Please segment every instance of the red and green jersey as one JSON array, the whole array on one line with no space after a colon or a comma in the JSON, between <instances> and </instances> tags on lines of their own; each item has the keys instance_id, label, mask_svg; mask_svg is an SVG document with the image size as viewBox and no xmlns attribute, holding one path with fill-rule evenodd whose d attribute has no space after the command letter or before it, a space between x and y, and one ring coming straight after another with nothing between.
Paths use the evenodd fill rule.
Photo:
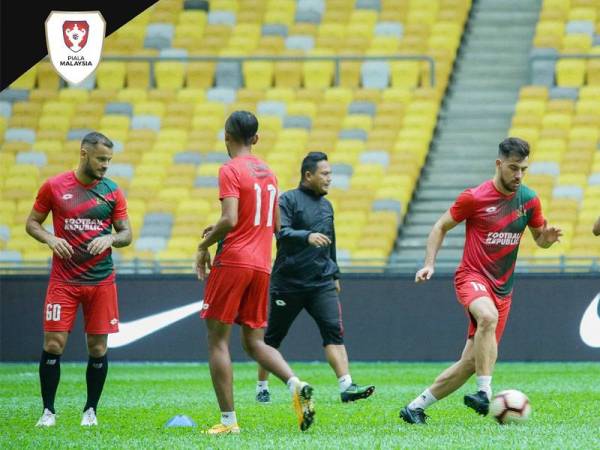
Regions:
<instances>
[{"instance_id":1,"label":"red and green jersey","mask_svg":"<svg viewBox=\"0 0 600 450\"><path fill-rule=\"evenodd\" d=\"M466 221L466 236L463 257L456 273L473 272L483 275L488 279L495 293L500 296L505 296L511 293L513 285L513 276L520 240L527 225L536 228L543 226L544 220L539 199L534 191L523 185L514 193L506 195L497 190L491 179L476 187L468 189L461 193L449 210L451 215L456 222Z\"/></svg>"},{"instance_id":2,"label":"red and green jersey","mask_svg":"<svg viewBox=\"0 0 600 450\"><path fill-rule=\"evenodd\" d=\"M114 282L114 270L110 247L99 255L91 255L87 250L87 246L94 238L112 233L112 222L127 219L126 201L122 192L112 180L103 178L88 185L81 184L72 170L48 179L39 190L34 206L35 210L41 213L52 212L54 233L58 237L64 239L73 247L74 253L70 259L62 259L54 254L50 279L75 284L105 284Z\"/></svg>"}]
</instances>

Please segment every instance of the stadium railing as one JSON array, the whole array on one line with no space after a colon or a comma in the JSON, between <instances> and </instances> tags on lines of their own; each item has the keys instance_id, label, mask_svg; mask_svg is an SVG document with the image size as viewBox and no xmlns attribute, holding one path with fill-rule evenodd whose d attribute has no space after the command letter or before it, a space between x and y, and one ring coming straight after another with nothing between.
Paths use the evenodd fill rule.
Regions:
<instances>
[{"instance_id":1,"label":"stadium railing","mask_svg":"<svg viewBox=\"0 0 600 450\"><path fill-rule=\"evenodd\" d=\"M551 257L523 257L518 260L515 271L519 273L567 273L571 274L582 273L600 273L600 257L549 256ZM387 275L400 274L413 274L423 266L423 259L405 258L395 258L393 262L383 259L369 259L346 261L339 261L340 270L344 273L375 273ZM133 259L125 261L115 261L117 273L122 274L194 274L194 259L176 260L155 260ZM43 275L49 272L51 258L41 260L29 260L18 262L0 261L0 275ZM436 263L436 273L443 274L453 273L459 261L455 259L439 257Z\"/></svg>"},{"instance_id":2,"label":"stadium railing","mask_svg":"<svg viewBox=\"0 0 600 450\"><path fill-rule=\"evenodd\" d=\"M335 65L335 72L334 85L338 86L340 81L341 69L341 62L346 61L397 61L404 60L423 61L428 63L429 67L429 82L432 87L436 85L435 73L436 63L433 57L426 55L419 54L417 55L370 55L366 56L360 55L355 56L349 55L338 55L310 56L306 55L290 56L246 56L234 57L212 56L111 56L103 57L103 61L144 62L150 62L150 79L154 81L154 64L158 62L164 62L168 61L179 62L235 62L240 63L248 61L267 61L274 62L283 61L287 62L310 61L333 61Z\"/></svg>"}]
</instances>

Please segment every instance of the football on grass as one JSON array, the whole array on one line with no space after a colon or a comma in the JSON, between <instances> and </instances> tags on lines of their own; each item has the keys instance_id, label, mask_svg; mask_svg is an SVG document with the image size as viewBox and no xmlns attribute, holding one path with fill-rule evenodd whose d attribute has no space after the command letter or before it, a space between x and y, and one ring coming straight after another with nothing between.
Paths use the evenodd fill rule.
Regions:
<instances>
[{"instance_id":1,"label":"football on grass","mask_svg":"<svg viewBox=\"0 0 600 450\"><path fill-rule=\"evenodd\" d=\"M528 397L520 391L511 389L499 392L493 399L490 404L489 412L490 416L496 419L500 424L518 423L525 422L529 417L531 413L531 406Z\"/></svg>"}]
</instances>

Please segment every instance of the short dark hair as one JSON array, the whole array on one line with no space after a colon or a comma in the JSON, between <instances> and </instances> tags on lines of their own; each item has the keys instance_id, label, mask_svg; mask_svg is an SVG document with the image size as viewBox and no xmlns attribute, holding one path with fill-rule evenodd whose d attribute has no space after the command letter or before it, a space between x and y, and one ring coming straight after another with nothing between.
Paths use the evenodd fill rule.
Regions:
<instances>
[{"instance_id":1,"label":"short dark hair","mask_svg":"<svg viewBox=\"0 0 600 450\"><path fill-rule=\"evenodd\" d=\"M234 140L241 142L245 145L250 145L258 130L258 120L253 113L246 111L235 111L227 118L225 125L225 132L232 136Z\"/></svg>"},{"instance_id":2,"label":"short dark hair","mask_svg":"<svg viewBox=\"0 0 600 450\"><path fill-rule=\"evenodd\" d=\"M101 133L93 131L87 134L83 137L81 144L82 147L95 147L100 144L112 149L114 144L111 140Z\"/></svg>"},{"instance_id":3,"label":"short dark hair","mask_svg":"<svg viewBox=\"0 0 600 450\"><path fill-rule=\"evenodd\" d=\"M525 140L515 137L510 137L505 139L499 144L499 148L498 155L505 159L515 156L521 161L529 156L530 149L529 145Z\"/></svg>"},{"instance_id":4,"label":"short dark hair","mask_svg":"<svg viewBox=\"0 0 600 450\"><path fill-rule=\"evenodd\" d=\"M318 163L321 161L327 161L328 159L327 154L320 152L309 152L305 157L302 162L301 169L301 179L304 179L304 176L307 171L314 175L317 168Z\"/></svg>"}]
</instances>

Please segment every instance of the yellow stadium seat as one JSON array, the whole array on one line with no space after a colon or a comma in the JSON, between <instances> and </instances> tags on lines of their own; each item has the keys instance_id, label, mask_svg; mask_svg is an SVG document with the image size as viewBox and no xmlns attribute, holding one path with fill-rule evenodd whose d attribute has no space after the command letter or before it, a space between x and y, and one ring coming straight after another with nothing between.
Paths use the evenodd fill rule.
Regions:
<instances>
[{"instance_id":1,"label":"yellow stadium seat","mask_svg":"<svg viewBox=\"0 0 600 450\"><path fill-rule=\"evenodd\" d=\"M162 102L154 101L146 101L144 102L135 103L134 106L133 111L135 115L151 115L160 117L164 116L166 108Z\"/></svg>"},{"instance_id":2,"label":"yellow stadium seat","mask_svg":"<svg viewBox=\"0 0 600 450\"><path fill-rule=\"evenodd\" d=\"M54 68L50 62L43 62L38 63L37 79L37 83L38 89L45 89L56 90L60 85L60 79Z\"/></svg>"},{"instance_id":3,"label":"yellow stadium seat","mask_svg":"<svg viewBox=\"0 0 600 450\"><path fill-rule=\"evenodd\" d=\"M197 172L197 175L202 176L218 176L219 169L221 165L220 164L213 163L209 163L198 166Z\"/></svg>"},{"instance_id":4,"label":"yellow stadium seat","mask_svg":"<svg viewBox=\"0 0 600 450\"><path fill-rule=\"evenodd\" d=\"M138 89L147 89L150 85L150 63L146 62L128 62L126 68L127 66L127 87L131 89L133 88Z\"/></svg>"},{"instance_id":5,"label":"yellow stadium seat","mask_svg":"<svg viewBox=\"0 0 600 450\"><path fill-rule=\"evenodd\" d=\"M276 62L274 68L275 84L277 87L288 88L296 88L300 87L302 75L302 63L290 61L282 61L280 62Z\"/></svg>"},{"instance_id":6,"label":"yellow stadium seat","mask_svg":"<svg viewBox=\"0 0 600 450\"><path fill-rule=\"evenodd\" d=\"M127 88L119 91L116 98L119 101L124 102L135 103L139 102L146 101L148 97L148 93L146 89L134 88Z\"/></svg>"},{"instance_id":7,"label":"yellow stadium seat","mask_svg":"<svg viewBox=\"0 0 600 450\"><path fill-rule=\"evenodd\" d=\"M289 26L294 22L294 10L288 10L270 9L266 11L264 18L264 24L283 24Z\"/></svg>"},{"instance_id":8,"label":"yellow stadium seat","mask_svg":"<svg viewBox=\"0 0 600 450\"><path fill-rule=\"evenodd\" d=\"M184 82L185 68L185 64L181 62L171 61L160 61L154 64L154 73L157 87L163 89L178 89L182 87Z\"/></svg>"},{"instance_id":9,"label":"yellow stadium seat","mask_svg":"<svg viewBox=\"0 0 600 450\"><path fill-rule=\"evenodd\" d=\"M360 129L366 131L367 133L371 130L373 123L372 117L370 115L360 114L353 114L346 116L343 122L342 127L346 129Z\"/></svg>"},{"instance_id":10,"label":"yellow stadium seat","mask_svg":"<svg viewBox=\"0 0 600 450\"><path fill-rule=\"evenodd\" d=\"M530 86L525 86L520 89L519 94L519 100L530 99L547 100L549 94L548 91L548 87L544 86L538 86L528 85Z\"/></svg>"},{"instance_id":11,"label":"yellow stadium seat","mask_svg":"<svg viewBox=\"0 0 600 450\"><path fill-rule=\"evenodd\" d=\"M183 187L170 187L163 189L159 192L158 197L159 200L168 201L173 202L179 204L179 202L190 197L190 189Z\"/></svg>"},{"instance_id":12,"label":"yellow stadium seat","mask_svg":"<svg viewBox=\"0 0 600 450\"><path fill-rule=\"evenodd\" d=\"M595 7L588 7L590 8L582 7L577 8L572 8L568 13L568 20L570 21L579 20L583 20L590 21L594 23L597 21L597 11Z\"/></svg>"},{"instance_id":13,"label":"yellow stadium seat","mask_svg":"<svg viewBox=\"0 0 600 450\"><path fill-rule=\"evenodd\" d=\"M399 48L399 42L396 37L388 36L376 36L371 39L367 54L375 56L380 55L391 55L397 53Z\"/></svg>"},{"instance_id":14,"label":"yellow stadium seat","mask_svg":"<svg viewBox=\"0 0 600 450\"><path fill-rule=\"evenodd\" d=\"M553 99L548 101L546 107L546 111L549 112L558 113L573 114L575 110L575 101L568 99Z\"/></svg>"},{"instance_id":15,"label":"yellow stadium seat","mask_svg":"<svg viewBox=\"0 0 600 450\"><path fill-rule=\"evenodd\" d=\"M600 59L590 59L587 63L587 83L590 85L600 85Z\"/></svg>"},{"instance_id":16,"label":"yellow stadium seat","mask_svg":"<svg viewBox=\"0 0 600 450\"><path fill-rule=\"evenodd\" d=\"M98 88L103 89L120 89L124 87L127 69L126 63L119 61L106 61L99 65L96 74L96 80Z\"/></svg>"},{"instance_id":17,"label":"yellow stadium seat","mask_svg":"<svg viewBox=\"0 0 600 450\"><path fill-rule=\"evenodd\" d=\"M307 61L302 65L303 81L304 88L327 88L331 86L333 80L334 70L334 66L332 62L328 61Z\"/></svg>"},{"instance_id":18,"label":"yellow stadium seat","mask_svg":"<svg viewBox=\"0 0 600 450\"><path fill-rule=\"evenodd\" d=\"M569 135L569 139L573 141L584 141L597 142L600 138L600 133L597 127L588 127L581 126L577 127L573 127L570 131Z\"/></svg>"},{"instance_id":19,"label":"yellow stadium seat","mask_svg":"<svg viewBox=\"0 0 600 450\"><path fill-rule=\"evenodd\" d=\"M568 59L560 59L556 65L556 75L557 85L561 87L579 87L584 84L586 63L582 60Z\"/></svg>"},{"instance_id":20,"label":"yellow stadium seat","mask_svg":"<svg viewBox=\"0 0 600 450\"><path fill-rule=\"evenodd\" d=\"M109 115L103 116L100 122L100 128L113 128L123 130L129 129L131 120L129 116L125 115Z\"/></svg>"},{"instance_id":21,"label":"yellow stadium seat","mask_svg":"<svg viewBox=\"0 0 600 450\"><path fill-rule=\"evenodd\" d=\"M180 12L179 17L179 24L187 24L199 27L203 27L207 21L207 15L206 11L202 10L194 9L185 9Z\"/></svg>"},{"instance_id":22,"label":"yellow stadium seat","mask_svg":"<svg viewBox=\"0 0 600 450\"><path fill-rule=\"evenodd\" d=\"M274 64L269 61L247 61L243 63L243 71L245 86L250 89L266 89L271 87L273 83Z\"/></svg>"},{"instance_id":23,"label":"yellow stadium seat","mask_svg":"<svg viewBox=\"0 0 600 450\"><path fill-rule=\"evenodd\" d=\"M592 46L592 37L587 34L568 34L563 37L562 44L561 53L588 53Z\"/></svg>"},{"instance_id":24,"label":"yellow stadium seat","mask_svg":"<svg viewBox=\"0 0 600 450\"><path fill-rule=\"evenodd\" d=\"M534 37L533 43L534 47L541 48L552 48L558 50L563 47L563 39L564 37L562 33L545 33L542 31L538 31ZM545 23L553 23L559 21L548 21Z\"/></svg>"},{"instance_id":25,"label":"yellow stadium seat","mask_svg":"<svg viewBox=\"0 0 600 450\"><path fill-rule=\"evenodd\" d=\"M560 128L566 130L570 129L571 125L571 114L555 113L551 113L547 114L543 117L542 123L542 127L547 128Z\"/></svg>"}]
</instances>

